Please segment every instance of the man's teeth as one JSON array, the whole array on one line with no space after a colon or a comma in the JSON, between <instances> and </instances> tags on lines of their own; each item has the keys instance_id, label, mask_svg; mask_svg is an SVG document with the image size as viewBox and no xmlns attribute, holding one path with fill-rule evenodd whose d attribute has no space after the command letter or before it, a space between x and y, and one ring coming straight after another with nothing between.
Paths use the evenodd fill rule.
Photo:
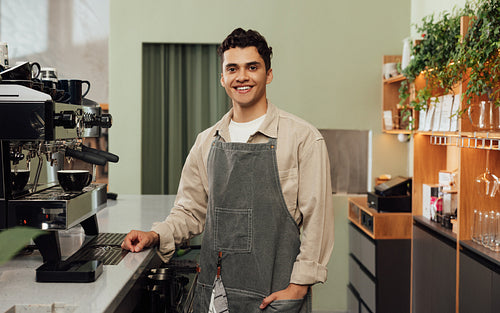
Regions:
<instances>
[{"instance_id":1,"label":"man's teeth","mask_svg":"<svg viewBox=\"0 0 500 313\"><path fill-rule=\"evenodd\" d=\"M248 86L244 86L246 87L237 87L237 90L248 90L251 88Z\"/></svg>"}]
</instances>

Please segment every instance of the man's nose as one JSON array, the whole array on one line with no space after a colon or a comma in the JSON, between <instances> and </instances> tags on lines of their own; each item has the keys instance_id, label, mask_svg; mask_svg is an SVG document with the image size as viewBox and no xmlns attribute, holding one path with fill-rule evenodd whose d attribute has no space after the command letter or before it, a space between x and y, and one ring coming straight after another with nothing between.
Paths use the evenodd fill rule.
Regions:
<instances>
[{"instance_id":1,"label":"man's nose","mask_svg":"<svg viewBox=\"0 0 500 313\"><path fill-rule=\"evenodd\" d=\"M238 72L237 81L240 82L247 81L248 79L248 73L246 69L240 69Z\"/></svg>"}]
</instances>

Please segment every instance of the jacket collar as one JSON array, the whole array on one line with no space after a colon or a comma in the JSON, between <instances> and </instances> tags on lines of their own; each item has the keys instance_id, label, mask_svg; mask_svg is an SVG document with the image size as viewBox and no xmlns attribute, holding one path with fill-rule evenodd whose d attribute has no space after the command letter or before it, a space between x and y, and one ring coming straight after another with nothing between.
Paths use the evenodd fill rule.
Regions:
<instances>
[{"instance_id":1,"label":"jacket collar","mask_svg":"<svg viewBox=\"0 0 500 313\"><path fill-rule=\"evenodd\" d=\"M278 128L278 108L268 101L267 114L264 120L259 128L256 133L260 132L264 135L271 138L277 138ZM215 126L215 132L214 136L220 135L225 142L230 142L229 129L229 124L233 115L233 110L231 107L231 110L223 116L223 117Z\"/></svg>"}]
</instances>

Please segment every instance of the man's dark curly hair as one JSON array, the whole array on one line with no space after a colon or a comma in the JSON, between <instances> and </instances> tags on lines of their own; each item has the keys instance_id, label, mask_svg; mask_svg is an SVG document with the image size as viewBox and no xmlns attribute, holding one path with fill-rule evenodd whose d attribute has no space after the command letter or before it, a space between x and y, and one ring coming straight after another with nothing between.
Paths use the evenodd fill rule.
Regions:
<instances>
[{"instance_id":1,"label":"man's dark curly hair","mask_svg":"<svg viewBox=\"0 0 500 313\"><path fill-rule=\"evenodd\" d=\"M217 51L219 56L221 57L221 64L223 61L223 55L225 51L231 48L244 48L253 46L256 47L260 55L263 59L265 64L266 71L268 71L271 67L272 48L268 46L268 45L265 39L261 34L256 31L250 29L246 31L241 28L237 28L230 34L226 38L219 47Z\"/></svg>"}]
</instances>

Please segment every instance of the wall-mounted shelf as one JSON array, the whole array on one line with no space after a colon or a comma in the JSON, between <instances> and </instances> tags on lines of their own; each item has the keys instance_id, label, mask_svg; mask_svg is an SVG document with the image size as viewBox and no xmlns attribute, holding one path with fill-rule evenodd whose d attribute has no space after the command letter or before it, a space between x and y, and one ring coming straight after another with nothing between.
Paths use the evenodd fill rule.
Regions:
<instances>
[{"instance_id":1,"label":"wall-mounted shelf","mask_svg":"<svg viewBox=\"0 0 500 313\"><path fill-rule=\"evenodd\" d=\"M407 79L401 74L387 79L382 78L382 132L389 134L410 134L411 130L407 129L408 122L401 117L401 109L398 108L400 102L399 95L399 88L401 87L401 83ZM397 63L401 62L401 55L384 55L382 64L391 63ZM384 112L387 112L390 111L392 116L392 128L388 127L384 121ZM413 119L414 111L411 117Z\"/></svg>"}]
</instances>

